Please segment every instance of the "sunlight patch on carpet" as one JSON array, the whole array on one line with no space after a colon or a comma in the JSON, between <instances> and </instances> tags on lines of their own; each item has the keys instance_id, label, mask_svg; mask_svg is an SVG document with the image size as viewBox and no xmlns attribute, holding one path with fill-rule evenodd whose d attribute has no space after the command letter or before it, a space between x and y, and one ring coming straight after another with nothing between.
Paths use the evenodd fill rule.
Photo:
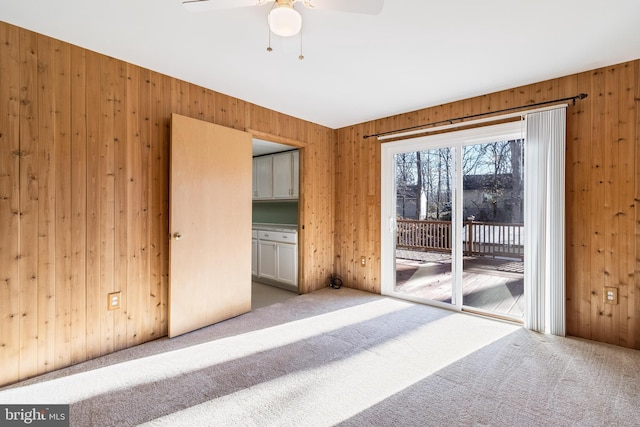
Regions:
<instances>
[{"instance_id":1,"label":"sunlight patch on carpet","mask_svg":"<svg viewBox=\"0 0 640 427\"><path fill-rule=\"evenodd\" d=\"M286 413L289 425L295 425L296 418L306 425L333 425L345 420L407 388L453 363L518 330L519 326L480 318L463 314L454 314L443 317L407 331L396 338L368 348L358 349L350 357L331 361L311 369L294 372L168 415L149 422L144 425L228 425L239 422L243 425L279 425L279 414ZM251 414L252 419L247 419L247 414Z\"/></svg>"},{"instance_id":2,"label":"sunlight patch on carpet","mask_svg":"<svg viewBox=\"0 0 640 427\"><path fill-rule=\"evenodd\" d=\"M352 307L331 311L327 313L262 329L137 359L123 362L92 370L21 387L13 388L0 392L0 398L5 403L73 403L99 395L129 388L142 384L165 380L216 365L288 345L342 328L405 309L412 306L409 302L391 299L381 299Z\"/></svg>"}]
</instances>

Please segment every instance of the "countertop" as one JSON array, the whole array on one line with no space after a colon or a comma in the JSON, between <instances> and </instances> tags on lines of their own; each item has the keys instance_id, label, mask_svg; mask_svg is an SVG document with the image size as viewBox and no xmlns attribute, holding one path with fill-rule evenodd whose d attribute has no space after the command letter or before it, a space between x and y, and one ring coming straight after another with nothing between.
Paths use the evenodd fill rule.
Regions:
<instances>
[{"instance_id":1,"label":"countertop","mask_svg":"<svg viewBox=\"0 0 640 427\"><path fill-rule=\"evenodd\" d=\"M292 224L283 224L261 223L252 223L252 229L255 230L277 231L286 232L296 232L297 234L298 225Z\"/></svg>"}]
</instances>

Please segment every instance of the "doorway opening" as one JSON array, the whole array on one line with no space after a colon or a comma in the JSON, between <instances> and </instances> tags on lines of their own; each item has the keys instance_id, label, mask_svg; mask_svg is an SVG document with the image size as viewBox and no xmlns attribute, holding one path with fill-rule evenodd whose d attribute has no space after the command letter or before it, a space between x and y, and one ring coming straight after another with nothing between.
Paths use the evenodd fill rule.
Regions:
<instances>
[{"instance_id":1,"label":"doorway opening","mask_svg":"<svg viewBox=\"0 0 640 427\"><path fill-rule=\"evenodd\" d=\"M251 272L253 296L251 305L255 308L299 293L299 264L300 260L299 239L299 229L300 206L299 202L300 184L300 147L253 138L252 242L252 265Z\"/></svg>"}]
</instances>

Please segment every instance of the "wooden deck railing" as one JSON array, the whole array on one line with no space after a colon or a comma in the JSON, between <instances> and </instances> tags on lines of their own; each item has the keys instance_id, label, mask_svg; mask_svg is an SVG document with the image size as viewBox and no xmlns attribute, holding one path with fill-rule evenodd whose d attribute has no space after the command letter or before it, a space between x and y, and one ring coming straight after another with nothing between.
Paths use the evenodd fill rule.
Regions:
<instances>
[{"instance_id":1,"label":"wooden deck railing","mask_svg":"<svg viewBox=\"0 0 640 427\"><path fill-rule=\"evenodd\" d=\"M524 253L524 224L479 222L473 221L464 221L463 251L465 255L478 256L503 256L523 259ZM397 220L397 236L396 247L402 249L414 249L426 251L451 252L451 231L451 222L445 221L405 220Z\"/></svg>"}]
</instances>

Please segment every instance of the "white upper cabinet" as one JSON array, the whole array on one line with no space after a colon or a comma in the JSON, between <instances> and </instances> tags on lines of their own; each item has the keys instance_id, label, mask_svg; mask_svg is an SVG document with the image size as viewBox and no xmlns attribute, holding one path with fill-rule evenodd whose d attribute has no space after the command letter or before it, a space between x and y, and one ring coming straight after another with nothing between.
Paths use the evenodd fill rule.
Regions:
<instances>
[{"instance_id":1,"label":"white upper cabinet","mask_svg":"<svg viewBox=\"0 0 640 427\"><path fill-rule=\"evenodd\" d=\"M271 199L273 196L273 161L272 156L261 156L253 159L253 166L254 188L253 199Z\"/></svg>"},{"instance_id":2,"label":"white upper cabinet","mask_svg":"<svg viewBox=\"0 0 640 427\"><path fill-rule=\"evenodd\" d=\"M297 199L299 194L299 151L292 151L263 156L254 158L254 188L253 199Z\"/></svg>"},{"instance_id":3,"label":"white upper cabinet","mask_svg":"<svg viewBox=\"0 0 640 427\"><path fill-rule=\"evenodd\" d=\"M292 175L293 177L292 157L291 152L286 152L273 155L273 198L292 198L293 191L293 182Z\"/></svg>"},{"instance_id":4,"label":"white upper cabinet","mask_svg":"<svg viewBox=\"0 0 640 427\"><path fill-rule=\"evenodd\" d=\"M295 150L297 151L292 152L292 168L293 172L292 179L293 184L292 185L292 195L296 200L299 196L299 151Z\"/></svg>"}]
</instances>

